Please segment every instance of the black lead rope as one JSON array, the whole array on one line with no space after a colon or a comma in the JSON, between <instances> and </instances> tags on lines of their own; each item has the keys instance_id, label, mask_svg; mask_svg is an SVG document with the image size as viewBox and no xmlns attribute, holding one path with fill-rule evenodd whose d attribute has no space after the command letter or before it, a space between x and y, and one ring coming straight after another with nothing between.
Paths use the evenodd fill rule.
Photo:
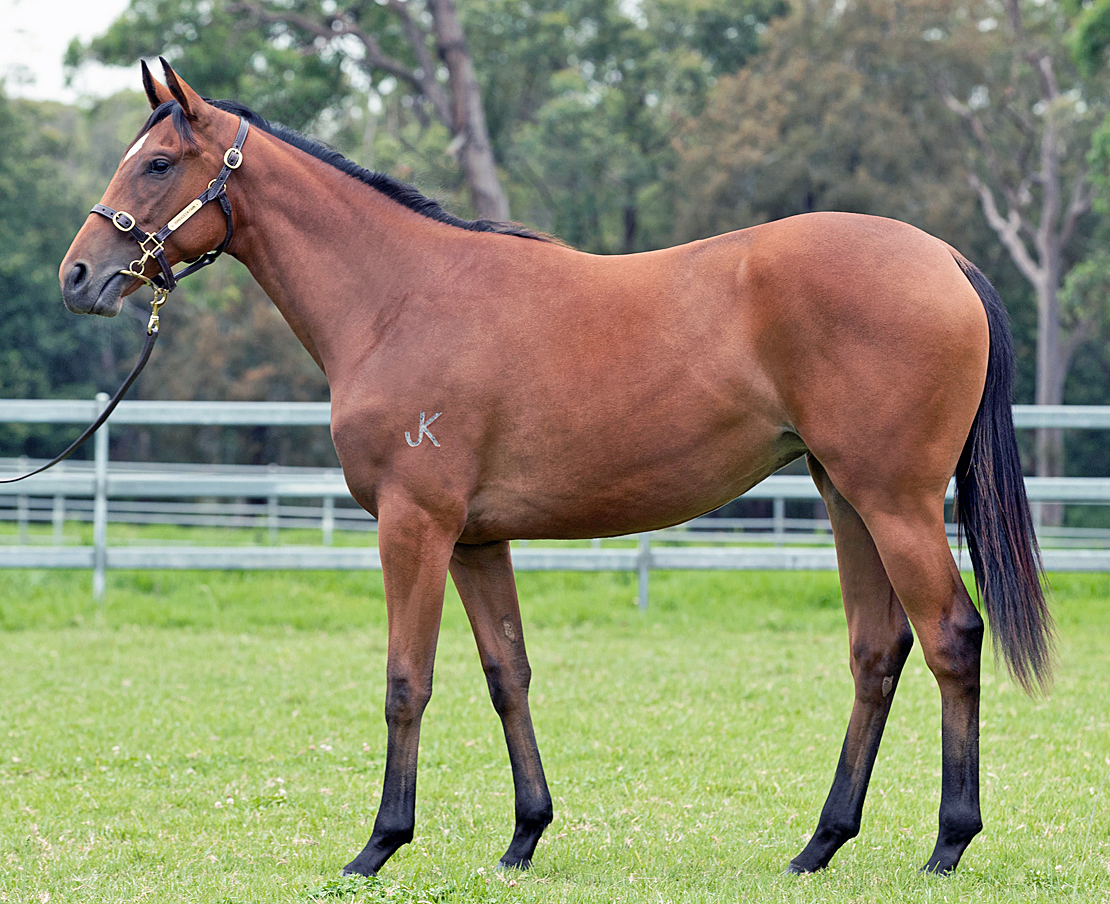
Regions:
<instances>
[{"instance_id":1,"label":"black lead rope","mask_svg":"<svg viewBox=\"0 0 1110 904\"><path fill-rule=\"evenodd\" d=\"M155 233L144 232L131 214L99 204L94 205L91 212L107 217L120 231L132 237L140 246L142 257L120 272L140 279L155 291L145 344L136 364L119 389L95 421L68 447L50 462L28 473L12 478L0 478L0 484L14 483L43 472L69 457L103 425L147 363L159 333L159 309L180 279L212 263L225 251L231 240L233 232L232 209L225 190L226 179L241 165L243 158L242 149L249 130L249 123L242 116L233 146L224 153L222 169L206 190ZM165 255L164 243L170 234L182 225L206 204L214 200L218 201L227 219L226 236L217 248L202 255L175 275ZM146 263L153 258L162 272L151 278L145 275Z\"/></svg>"},{"instance_id":2,"label":"black lead rope","mask_svg":"<svg viewBox=\"0 0 1110 904\"><path fill-rule=\"evenodd\" d=\"M40 473L54 466L67 458L85 442L103 425L147 363L159 333L156 325L148 333L143 349L137 362L117 392L94 422L69 446L51 461L30 472L17 477L0 479L0 483L14 483Z\"/></svg>"}]
</instances>

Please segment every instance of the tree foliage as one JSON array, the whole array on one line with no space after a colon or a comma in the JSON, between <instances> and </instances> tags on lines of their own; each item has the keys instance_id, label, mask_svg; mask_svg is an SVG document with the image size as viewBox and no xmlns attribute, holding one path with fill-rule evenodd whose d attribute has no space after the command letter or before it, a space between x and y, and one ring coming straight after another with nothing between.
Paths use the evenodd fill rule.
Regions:
<instances>
[{"instance_id":1,"label":"tree foliage","mask_svg":"<svg viewBox=\"0 0 1110 904\"><path fill-rule=\"evenodd\" d=\"M942 102L926 76L925 58L937 48L925 35L941 18L932 2L890 4L884 0L862 0L853 3L815 2L800 4L793 15L772 25L762 54L735 76L722 79L711 94L705 113L687 121L679 139L684 162L681 178L685 187L679 217L683 237L694 237L806 211L832 209L884 214L909 221L940 235L950 234L971 215L971 197L958 176L965 158L939 128L946 120ZM906 28L905 17L913 13L918 21Z\"/></svg>"},{"instance_id":2,"label":"tree foliage","mask_svg":"<svg viewBox=\"0 0 1110 904\"><path fill-rule=\"evenodd\" d=\"M269 117L299 130L311 126L321 110L338 102L346 90L339 54L322 49L320 53L306 54L281 36L277 28L254 26L234 5L223 0L135 0L104 34L85 44L75 38L66 55L66 65L73 68L90 59L108 64L136 66L139 59L166 55L208 97L237 99L255 107Z\"/></svg>"},{"instance_id":3,"label":"tree foliage","mask_svg":"<svg viewBox=\"0 0 1110 904\"><path fill-rule=\"evenodd\" d=\"M0 258L0 315L5 327L0 333L0 397L89 397L112 380L118 343L104 325L73 317L62 305L58 281L58 265L87 211L80 185L84 180L99 181L90 173L98 161L78 111L55 104L10 100L0 90ZM0 454L52 455L65 431L58 429L9 425L0 438Z\"/></svg>"}]
</instances>

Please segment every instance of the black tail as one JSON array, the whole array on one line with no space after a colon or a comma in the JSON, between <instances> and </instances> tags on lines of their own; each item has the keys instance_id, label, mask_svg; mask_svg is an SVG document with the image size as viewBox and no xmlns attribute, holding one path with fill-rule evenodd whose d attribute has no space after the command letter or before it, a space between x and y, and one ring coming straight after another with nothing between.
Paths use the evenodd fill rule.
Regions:
<instances>
[{"instance_id":1,"label":"black tail","mask_svg":"<svg viewBox=\"0 0 1110 904\"><path fill-rule=\"evenodd\" d=\"M996 653L1000 650L1012 676L1028 693L1048 688L1053 648L1053 627L1042 586L1043 568L1026 495L1012 417L1012 391L1014 375L1013 341L1006 312L999 294L980 271L957 254L956 260L982 300L988 319L990 343L986 383L978 411L956 470L956 520L967 539L977 584L986 612Z\"/></svg>"}]
</instances>

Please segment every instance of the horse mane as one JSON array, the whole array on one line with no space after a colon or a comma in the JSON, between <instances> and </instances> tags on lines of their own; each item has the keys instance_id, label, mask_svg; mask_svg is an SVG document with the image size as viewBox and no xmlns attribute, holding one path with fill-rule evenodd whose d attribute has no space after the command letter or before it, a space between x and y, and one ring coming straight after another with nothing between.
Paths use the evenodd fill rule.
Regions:
<instances>
[{"instance_id":1,"label":"horse mane","mask_svg":"<svg viewBox=\"0 0 1110 904\"><path fill-rule=\"evenodd\" d=\"M371 187L411 210L430 219L469 231L508 235L558 244L558 239L514 223L505 223L483 218L467 221L443 209L439 202L422 194L414 187L383 173L365 169L323 143L286 126L272 123L240 103L227 100L212 100L204 98L210 105L243 118L251 125L312 156ZM196 144L194 133L180 105L175 101L167 101L153 111L139 134L144 134L159 122L171 116L174 126L182 140L190 144Z\"/></svg>"}]
</instances>

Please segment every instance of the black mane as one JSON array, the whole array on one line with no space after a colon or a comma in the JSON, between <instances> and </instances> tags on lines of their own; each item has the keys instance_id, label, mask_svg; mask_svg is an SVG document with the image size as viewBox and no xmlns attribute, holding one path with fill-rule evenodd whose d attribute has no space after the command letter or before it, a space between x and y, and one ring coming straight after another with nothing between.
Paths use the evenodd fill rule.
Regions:
<instances>
[{"instance_id":1,"label":"black mane","mask_svg":"<svg viewBox=\"0 0 1110 904\"><path fill-rule=\"evenodd\" d=\"M413 211L430 219L469 231L502 234L544 241L556 241L550 237L516 224L499 222L487 219L465 220L448 212L436 201L423 195L414 187L383 173L367 170L351 161L333 149L290 128L272 123L248 108L234 101L222 100L204 99L217 108L243 118L255 127L359 180ZM144 134L155 125L171 115L174 127L183 140L191 144L196 143L193 131L180 105L175 101L167 101L153 111L139 134Z\"/></svg>"}]
</instances>

